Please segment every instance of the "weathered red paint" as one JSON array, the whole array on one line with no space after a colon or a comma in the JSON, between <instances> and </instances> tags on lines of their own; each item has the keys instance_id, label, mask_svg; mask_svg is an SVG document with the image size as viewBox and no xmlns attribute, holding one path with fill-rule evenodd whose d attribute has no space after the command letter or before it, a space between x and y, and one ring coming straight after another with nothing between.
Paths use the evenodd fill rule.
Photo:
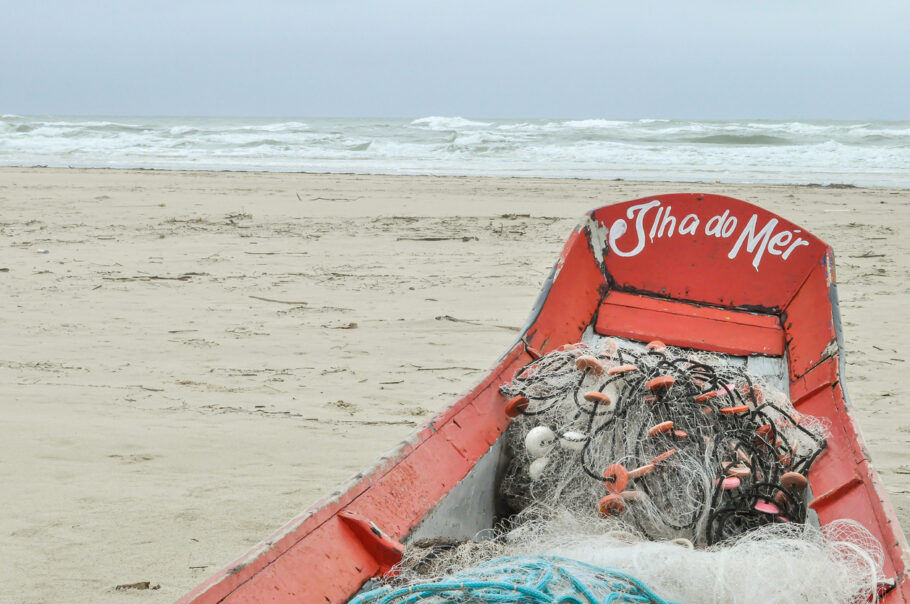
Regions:
<instances>
[{"instance_id":1,"label":"weathered red paint","mask_svg":"<svg viewBox=\"0 0 910 604\"><path fill-rule=\"evenodd\" d=\"M681 194L648 198L607 206L589 213L587 222L572 233L562 252L543 302L518 340L484 380L376 466L335 495L314 505L254 549L182 598L180 603L257 602L346 602L366 580L387 568L389 552L351 528L350 516L377 525L389 541L402 540L472 467L496 440L509 421L497 388L535 355L577 340L590 325L599 333L738 354L754 353L789 356L791 397L799 411L828 419L832 433L827 447L808 475L821 523L848 517L867 527L886 549L885 573L896 585L881 601L908 602L905 568L906 542L878 478L871 467L858 430L847 408L839 362L843 354L837 343L833 254L828 246L799 227L751 204L717 195ZM690 214L700 218L695 234L678 232L682 222ZM651 238L651 222L659 209L669 207L672 222L663 211ZM643 205L650 204L638 236L636 221ZM627 232L619 236L618 220L627 222ZM709 224L719 224L719 234L704 231ZM743 236L741 230L751 222L754 228ZM607 229L613 229L613 249ZM630 256L639 242L642 249Z\"/></svg>"},{"instance_id":2,"label":"weathered red paint","mask_svg":"<svg viewBox=\"0 0 910 604\"><path fill-rule=\"evenodd\" d=\"M588 236L582 229L576 229L570 237L554 270L555 276L546 302L532 325L528 327L525 338L528 344L533 346L543 353L550 352L562 344L579 340L585 328L589 325L602 296L601 291L606 285L606 278L591 252Z\"/></svg>"},{"instance_id":3,"label":"weathered red paint","mask_svg":"<svg viewBox=\"0 0 910 604\"><path fill-rule=\"evenodd\" d=\"M378 566L378 573L386 574L392 571L393 567L401 562L406 548L401 542L390 537L371 520L367 517L357 513L348 508L339 512L337 516L352 532Z\"/></svg>"},{"instance_id":4,"label":"weathered red paint","mask_svg":"<svg viewBox=\"0 0 910 604\"><path fill-rule=\"evenodd\" d=\"M836 336L834 323L830 311L830 284L826 280L827 271L824 263L821 262L812 268L807 278L791 301L787 304L782 315L788 343L790 378L795 379L804 375L826 358L836 354Z\"/></svg>"}]
</instances>

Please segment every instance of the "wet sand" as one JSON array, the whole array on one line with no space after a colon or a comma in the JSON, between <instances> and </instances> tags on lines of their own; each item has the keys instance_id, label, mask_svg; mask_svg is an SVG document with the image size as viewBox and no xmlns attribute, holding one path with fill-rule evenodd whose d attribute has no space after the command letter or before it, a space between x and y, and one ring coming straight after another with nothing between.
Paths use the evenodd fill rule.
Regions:
<instances>
[{"instance_id":1,"label":"wet sand","mask_svg":"<svg viewBox=\"0 0 910 604\"><path fill-rule=\"evenodd\" d=\"M910 527L910 414L906 351L910 349L910 190L567 180L0 168L0 303L5 320L0 325L0 560L0 602L168 602L178 597L366 465L469 387L514 339L569 232L587 209L646 195L685 191L720 193L756 203L805 227L834 247L848 357L847 386L871 453L904 526ZM147 580L152 589L115 589Z\"/></svg>"}]
</instances>

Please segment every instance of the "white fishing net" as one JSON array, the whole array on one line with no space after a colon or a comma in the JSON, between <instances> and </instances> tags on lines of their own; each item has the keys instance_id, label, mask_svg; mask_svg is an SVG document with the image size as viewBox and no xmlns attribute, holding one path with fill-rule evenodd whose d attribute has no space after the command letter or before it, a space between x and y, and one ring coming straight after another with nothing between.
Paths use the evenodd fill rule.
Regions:
<instances>
[{"instance_id":1,"label":"white fishing net","mask_svg":"<svg viewBox=\"0 0 910 604\"><path fill-rule=\"evenodd\" d=\"M874 600L883 557L881 547L865 529L853 521L837 521L821 529L795 523L767 524L728 542L697 549L688 540L649 541L616 517L607 519L581 518L565 510L548 510L534 507L513 520L512 527L489 540L460 543L421 542L409 548L399 574L390 587L373 594L387 596L395 588L457 583L482 578L492 567L499 574L518 574L530 565L555 557L592 566L571 567L573 577L585 585L603 588L604 577L615 578L615 570L634 578L651 590L655 597L636 600L641 602L728 603L754 604L771 602L832 603L857 604ZM430 602L457 601L481 603L499 601L488 594L467 593L475 599L450 591L442 594L431 592L409 601ZM556 586L551 595L578 594L580 590L569 585ZM482 561L489 564L481 573L474 572ZM391 603L404 602L404 598L387 600ZM548 601L529 598L521 602ZM363 603L383 600L364 598ZM420 589L408 593L412 598Z\"/></svg>"}]
</instances>

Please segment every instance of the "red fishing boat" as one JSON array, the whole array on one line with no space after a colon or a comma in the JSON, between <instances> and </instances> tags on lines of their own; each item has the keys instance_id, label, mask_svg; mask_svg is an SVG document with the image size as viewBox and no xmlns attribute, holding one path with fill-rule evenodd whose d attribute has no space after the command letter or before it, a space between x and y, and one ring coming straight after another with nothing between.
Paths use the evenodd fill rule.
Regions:
<instances>
[{"instance_id":1,"label":"red fishing boat","mask_svg":"<svg viewBox=\"0 0 910 604\"><path fill-rule=\"evenodd\" d=\"M291 521L259 545L181 598L180 603L280 602L345 603L371 578L384 573L401 558L402 543L425 536L469 537L492 526L498 517L497 476L501 465L502 435L510 420L499 388L532 359L567 343L612 336L640 342L660 340L671 346L709 351L752 360L767 375L775 375L799 412L825 419L830 428L827 446L808 474L815 520L822 526L837 519L853 519L876 537L885 552L880 602L910 602L905 573L907 544L850 411L844 379L844 354L832 248L798 226L746 202L718 195L672 194L605 206L590 212L570 236L518 339L477 385L371 468Z\"/></svg>"}]
</instances>

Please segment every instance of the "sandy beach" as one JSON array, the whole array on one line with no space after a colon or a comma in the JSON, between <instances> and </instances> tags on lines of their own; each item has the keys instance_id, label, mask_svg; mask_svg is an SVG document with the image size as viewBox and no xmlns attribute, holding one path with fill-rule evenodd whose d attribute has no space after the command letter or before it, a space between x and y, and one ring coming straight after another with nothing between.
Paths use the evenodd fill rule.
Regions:
<instances>
[{"instance_id":1,"label":"sandy beach","mask_svg":"<svg viewBox=\"0 0 910 604\"><path fill-rule=\"evenodd\" d=\"M910 347L910 189L488 178L0 168L0 305L4 316L0 331L0 602L168 602L177 598L362 468L467 389L513 340L570 231L587 209L652 194L693 191L730 195L762 206L801 225L834 246L848 359L847 388L872 457L904 527L910 528L910 387L904 379ZM150 589L116 589L145 581Z\"/></svg>"}]
</instances>

